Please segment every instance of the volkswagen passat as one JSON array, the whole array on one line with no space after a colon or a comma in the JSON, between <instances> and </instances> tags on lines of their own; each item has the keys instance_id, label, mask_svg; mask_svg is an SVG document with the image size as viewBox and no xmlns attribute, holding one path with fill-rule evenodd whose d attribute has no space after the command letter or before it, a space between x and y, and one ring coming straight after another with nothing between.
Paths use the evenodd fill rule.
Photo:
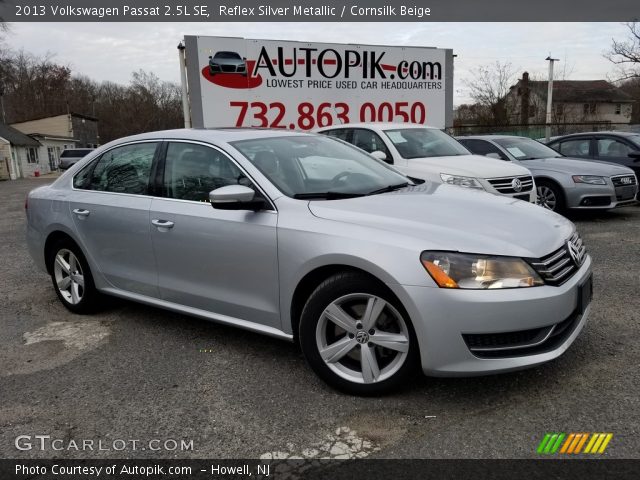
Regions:
<instances>
[{"instance_id":1,"label":"volkswagen passat","mask_svg":"<svg viewBox=\"0 0 640 480\"><path fill-rule=\"evenodd\" d=\"M531 172L522 166L503 162L482 156L474 155L451 136L433 127L418 124L371 122L369 123L356 123L320 128L318 132L353 144L377 158L391 164L403 174L425 180L481 190L500 195L504 195L530 202L536 202L536 189Z\"/></svg>"},{"instance_id":2,"label":"volkswagen passat","mask_svg":"<svg viewBox=\"0 0 640 480\"><path fill-rule=\"evenodd\" d=\"M390 166L345 143L323 136L274 130L222 129L165 131L129 137L105 145L74 166L52 184L32 191L27 198L28 246L37 264L49 273L60 302L72 312L83 313L95 308L101 295L112 295L298 342L310 366L322 379L340 390L358 394L376 394L402 385L417 365L428 375L465 375L501 372L535 365L558 357L572 344L587 320L591 295L591 260L572 222L529 203L454 186L432 183L414 184Z\"/></svg>"}]
</instances>

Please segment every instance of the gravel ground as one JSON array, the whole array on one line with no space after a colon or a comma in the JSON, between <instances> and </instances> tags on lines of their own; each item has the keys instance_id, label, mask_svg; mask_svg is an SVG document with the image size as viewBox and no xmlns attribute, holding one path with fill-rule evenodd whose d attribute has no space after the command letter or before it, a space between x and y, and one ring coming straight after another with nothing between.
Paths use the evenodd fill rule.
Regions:
<instances>
[{"instance_id":1,"label":"gravel ground","mask_svg":"<svg viewBox=\"0 0 640 480\"><path fill-rule=\"evenodd\" d=\"M640 424L640 345L638 331L638 288L640 260L640 207L629 207L611 212L573 217L594 259L594 296L591 320L574 345L560 358L544 366L512 374L468 379L438 379L421 377L403 391L381 398L359 398L342 395L323 385L308 368L295 345L243 331L120 300L113 300L101 313L81 318L66 311L57 299L48 277L34 267L24 245L24 201L27 191L50 180L34 179L0 183L3 214L0 218L0 276L3 292L0 307L0 458L239 458L342 455L375 458L531 458L544 432L612 432L614 436L605 455L611 458L640 458L637 436ZM38 448L34 435L48 435L66 448L63 452ZM18 435L30 435L34 448L19 452L13 443ZM77 451L68 444L93 439L94 450ZM117 452L121 444L113 440L126 440L128 448Z\"/></svg>"}]
</instances>

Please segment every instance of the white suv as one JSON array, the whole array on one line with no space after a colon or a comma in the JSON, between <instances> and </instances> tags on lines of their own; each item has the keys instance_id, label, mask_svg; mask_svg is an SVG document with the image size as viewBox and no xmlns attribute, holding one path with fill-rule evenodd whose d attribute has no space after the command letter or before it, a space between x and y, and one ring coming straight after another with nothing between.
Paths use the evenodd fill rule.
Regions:
<instances>
[{"instance_id":1,"label":"white suv","mask_svg":"<svg viewBox=\"0 0 640 480\"><path fill-rule=\"evenodd\" d=\"M491 193L505 195L534 203L536 202L536 190L533 177L526 168L496 159L473 155L461 144L445 133L435 128L417 124L377 123L354 123L318 129L317 132L346 141L391 164L406 175L426 180L484 190Z\"/></svg>"}]
</instances>

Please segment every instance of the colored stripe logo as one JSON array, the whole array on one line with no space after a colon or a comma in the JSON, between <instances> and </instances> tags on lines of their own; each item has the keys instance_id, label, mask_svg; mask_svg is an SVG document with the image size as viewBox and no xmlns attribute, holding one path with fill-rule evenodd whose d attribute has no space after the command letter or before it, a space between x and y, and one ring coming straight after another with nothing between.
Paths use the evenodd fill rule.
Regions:
<instances>
[{"instance_id":1,"label":"colored stripe logo","mask_svg":"<svg viewBox=\"0 0 640 480\"><path fill-rule=\"evenodd\" d=\"M547 433L540 442L537 449L538 454L552 455L557 453L562 454L603 454L608 446L613 437L613 433Z\"/></svg>"}]
</instances>

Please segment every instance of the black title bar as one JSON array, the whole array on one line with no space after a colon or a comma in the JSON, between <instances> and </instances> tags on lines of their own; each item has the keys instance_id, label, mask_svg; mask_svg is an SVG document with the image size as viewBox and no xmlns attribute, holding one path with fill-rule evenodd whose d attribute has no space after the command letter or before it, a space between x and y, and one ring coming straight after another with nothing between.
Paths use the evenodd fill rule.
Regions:
<instances>
[{"instance_id":1,"label":"black title bar","mask_svg":"<svg viewBox=\"0 0 640 480\"><path fill-rule=\"evenodd\" d=\"M449 22L456 21L491 22L533 22L632 21L640 17L638 0L421 0L408 1L374 0L359 1L321 0L156 0L0 0L0 18L6 22L358 22Z\"/></svg>"}]
</instances>

